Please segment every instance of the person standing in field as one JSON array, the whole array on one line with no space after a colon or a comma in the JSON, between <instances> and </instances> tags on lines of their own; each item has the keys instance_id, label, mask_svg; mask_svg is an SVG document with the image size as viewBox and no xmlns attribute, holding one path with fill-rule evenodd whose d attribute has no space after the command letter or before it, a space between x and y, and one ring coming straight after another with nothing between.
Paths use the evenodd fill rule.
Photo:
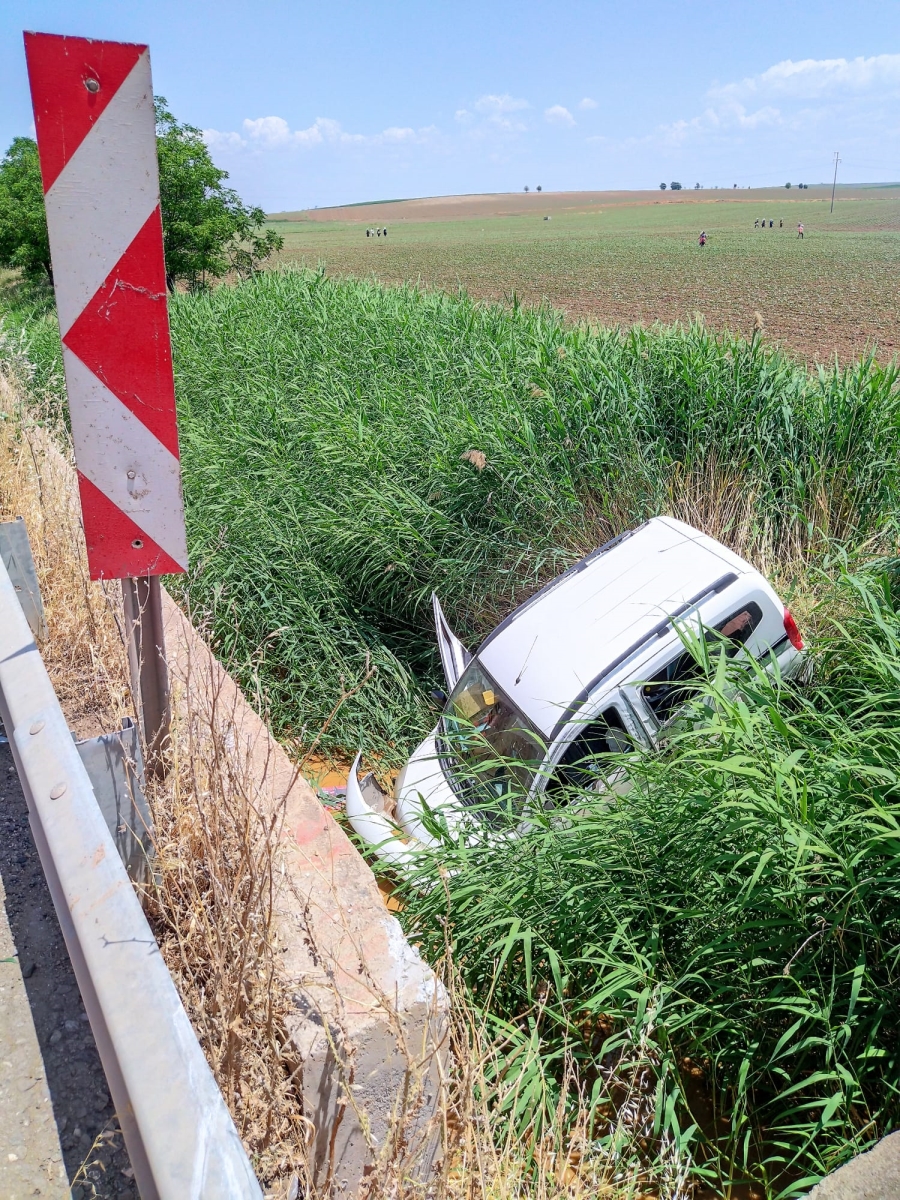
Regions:
<instances>
[{"instance_id":1,"label":"person standing in field","mask_svg":"<svg viewBox=\"0 0 900 1200\"><path fill-rule=\"evenodd\" d=\"M801 221L798 225L798 238L802 240L804 236L804 227Z\"/></svg>"},{"instance_id":2,"label":"person standing in field","mask_svg":"<svg viewBox=\"0 0 900 1200\"><path fill-rule=\"evenodd\" d=\"M782 228L783 226L783 219L780 219L779 222L779 228Z\"/></svg>"},{"instance_id":3,"label":"person standing in field","mask_svg":"<svg viewBox=\"0 0 900 1200\"><path fill-rule=\"evenodd\" d=\"M701 231L698 241L699 246L702 247L706 245L707 239L707 235L705 231Z\"/></svg>"},{"instance_id":4,"label":"person standing in field","mask_svg":"<svg viewBox=\"0 0 900 1200\"><path fill-rule=\"evenodd\" d=\"M759 219L756 219L754 223L754 228L758 228L759 226Z\"/></svg>"}]
</instances>

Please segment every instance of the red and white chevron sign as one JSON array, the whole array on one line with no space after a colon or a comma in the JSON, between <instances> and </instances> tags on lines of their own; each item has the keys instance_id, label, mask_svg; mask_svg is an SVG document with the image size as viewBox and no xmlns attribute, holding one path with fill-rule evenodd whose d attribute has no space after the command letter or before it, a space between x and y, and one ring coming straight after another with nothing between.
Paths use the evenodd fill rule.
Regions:
<instances>
[{"instance_id":1,"label":"red and white chevron sign","mask_svg":"<svg viewBox=\"0 0 900 1200\"><path fill-rule=\"evenodd\" d=\"M166 291L150 60L147 46L26 32L25 45L45 198L58 315L91 578L135 577L185 571L187 558Z\"/></svg>"}]
</instances>

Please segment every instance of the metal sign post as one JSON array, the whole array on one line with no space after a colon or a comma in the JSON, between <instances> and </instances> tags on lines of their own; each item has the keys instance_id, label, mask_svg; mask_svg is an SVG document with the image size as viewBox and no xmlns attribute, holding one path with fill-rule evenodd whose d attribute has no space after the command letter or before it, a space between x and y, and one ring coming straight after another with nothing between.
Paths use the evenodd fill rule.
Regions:
<instances>
[{"instance_id":1,"label":"metal sign post","mask_svg":"<svg viewBox=\"0 0 900 1200\"><path fill-rule=\"evenodd\" d=\"M133 688L148 752L148 769L162 771L161 751L168 732L168 696L158 575L186 571L187 559L166 292L151 72L147 46L26 32L25 45L38 142L72 430L91 579L120 578L123 584Z\"/></svg>"},{"instance_id":2,"label":"metal sign post","mask_svg":"<svg viewBox=\"0 0 900 1200\"><path fill-rule=\"evenodd\" d=\"M157 775L161 773L170 725L170 712L168 674L165 652L159 576L122 579L124 611L129 663L133 692L139 699L139 721L142 729L150 770Z\"/></svg>"}]
</instances>

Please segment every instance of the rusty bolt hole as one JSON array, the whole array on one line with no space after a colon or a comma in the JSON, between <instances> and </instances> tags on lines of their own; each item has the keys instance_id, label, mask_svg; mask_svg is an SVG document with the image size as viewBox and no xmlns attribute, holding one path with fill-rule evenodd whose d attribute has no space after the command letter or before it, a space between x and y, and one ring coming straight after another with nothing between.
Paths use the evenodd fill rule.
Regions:
<instances>
[{"instance_id":1,"label":"rusty bolt hole","mask_svg":"<svg viewBox=\"0 0 900 1200\"><path fill-rule=\"evenodd\" d=\"M98 93L100 89L100 84L98 80L92 77L86 77L83 82L86 89L89 93L94 94Z\"/></svg>"}]
</instances>

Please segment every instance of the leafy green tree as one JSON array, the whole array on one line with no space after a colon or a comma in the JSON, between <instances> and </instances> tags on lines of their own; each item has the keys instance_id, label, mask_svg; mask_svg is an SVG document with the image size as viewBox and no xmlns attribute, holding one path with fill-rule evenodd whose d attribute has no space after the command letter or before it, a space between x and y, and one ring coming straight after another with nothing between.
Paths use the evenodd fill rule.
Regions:
<instances>
[{"instance_id":1,"label":"leafy green tree","mask_svg":"<svg viewBox=\"0 0 900 1200\"><path fill-rule=\"evenodd\" d=\"M265 215L260 208L246 206L234 190L225 186L228 174L214 164L199 129L178 122L168 110L164 98L155 99L163 234L167 285L172 292L179 281L196 290L232 271L244 276L250 274L283 245L283 239L273 230L265 228ZM0 164L0 266L20 269L27 278L53 278L37 148L33 139L17 136Z\"/></svg>"},{"instance_id":2,"label":"leafy green tree","mask_svg":"<svg viewBox=\"0 0 900 1200\"><path fill-rule=\"evenodd\" d=\"M792 185L790 182L788 182L784 185L786 189L790 189Z\"/></svg>"},{"instance_id":3,"label":"leafy green tree","mask_svg":"<svg viewBox=\"0 0 900 1200\"><path fill-rule=\"evenodd\" d=\"M667 186L666 182L661 182L659 186L662 191L666 190Z\"/></svg>"},{"instance_id":4,"label":"leafy green tree","mask_svg":"<svg viewBox=\"0 0 900 1200\"><path fill-rule=\"evenodd\" d=\"M191 125L179 123L169 111L165 98L155 99L163 233L168 287L173 290L177 281L183 281L192 289L205 287L209 281L234 271L242 275L250 274L283 245L283 240L273 229L265 229L265 213L259 208L246 206L234 190L223 185L229 174L214 164L200 130Z\"/></svg>"},{"instance_id":5,"label":"leafy green tree","mask_svg":"<svg viewBox=\"0 0 900 1200\"><path fill-rule=\"evenodd\" d=\"M0 267L17 268L29 279L49 278L52 283L52 269L43 198L43 192L37 148L35 140L25 137L16 137L0 164Z\"/></svg>"},{"instance_id":6,"label":"leafy green tree","mask_svg":"<svg viewBox=\"0 0 900 1200\"><path fill-rule=\"evenodd\" d=\"M670 190L682 190L682 183L675 181L670 184Z\"/></svg>"}]
</instances>

